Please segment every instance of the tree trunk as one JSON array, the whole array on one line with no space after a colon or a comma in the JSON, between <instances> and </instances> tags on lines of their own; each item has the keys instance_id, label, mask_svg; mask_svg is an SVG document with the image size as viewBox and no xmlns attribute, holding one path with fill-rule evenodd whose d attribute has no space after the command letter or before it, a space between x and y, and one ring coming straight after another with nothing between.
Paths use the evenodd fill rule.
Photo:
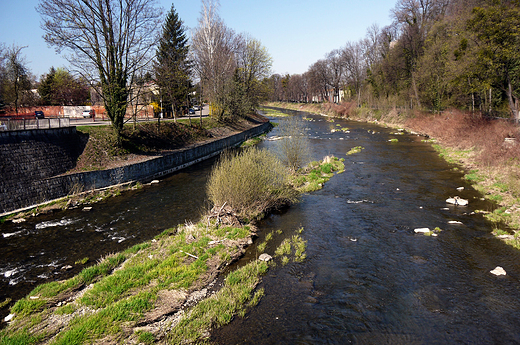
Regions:
<instances>
[{"instance_id":1,"label":"tree trunk","mask_svg":"<svg viewBox=\"0 0 520 345\"><path fill-rule=\"evenodd\" d=\"M510 108L512 114L512 118L517 122L518 122L520 118L518 108L518 100L513 94L512 84L510 79L508 75L508 84L507 95Z\"/></svg>"},{"instance_id":2,"label":"tree trunk","mask_svg":"<svg viewBox=\"0 0 520 345\"><path fill-rule=\"evenodd\" d=\"M412 83L415 96L418 108L421 109L421 104L419 98L418 90L416 84L415 77L415 73L412 73Z\"/></svg>"}]
</instances>

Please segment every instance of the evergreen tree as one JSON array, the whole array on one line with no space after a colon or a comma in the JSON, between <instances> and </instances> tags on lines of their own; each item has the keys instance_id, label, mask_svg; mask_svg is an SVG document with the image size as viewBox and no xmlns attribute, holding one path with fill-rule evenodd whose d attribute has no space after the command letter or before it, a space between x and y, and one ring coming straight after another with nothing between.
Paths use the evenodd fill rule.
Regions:
<instances>
[{"instance_id":1,"label":"evergreen tree","mask_svg":"<svg viewBox=\"0 0 520 345\"><path fill-rule=\"evenodd\" d=\"M172 5L171 9L167 16L162 29L162 34L156 54L156 63L155 67L156 81L160 89L161 96L165 107L171 107L175 117L179 114L182 106L186 104L188 99L189 93L192 87L190 77L191 63L188 57L189 48L184 25Z\"/></svg>"},{"instance_id":2,"label":"evergreen tree","mask_svg":"<svg viewBox=\"0 0 520 345\"><path fill-rule=\"evenodd\" d=\"M40 96L42 104L43 105L54 105L53 102L53 96L52 92L54 80L54 77L56 72L54 68L55 67L51 67L49 73L44 76L42 76L42 79L38 88L38 92Z\"/></svg>"}]
</instances>

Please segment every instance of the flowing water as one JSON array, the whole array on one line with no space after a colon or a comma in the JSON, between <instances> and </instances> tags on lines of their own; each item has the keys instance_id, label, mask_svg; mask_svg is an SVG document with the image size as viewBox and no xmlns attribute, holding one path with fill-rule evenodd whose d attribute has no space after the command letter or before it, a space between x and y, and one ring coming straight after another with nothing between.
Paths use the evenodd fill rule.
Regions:
<instances>
[{"instance_id":1,"label":"flowing water","mask_svg":"<svg viewBox=\"0 0 520 345\"><path fill-rule=\"evenodd\" d=\"M290 263L283 267L280 261L263 279L264 296L260 303L243 318L237 318L229 325L212 333L212 340L221 344L520 344L520 282L519 253L491 236L492 226L480 216L471 213L478 209L491 210L493 206L480 200L481 196L462 180L462 174L439 158L430 145L422 142L420 136L396 135L396 131L375 126L338 120L332 124L322 117L306 116L316 121L307 124L315 159L331 154L345 159L346 171L333 177L321 190L304 196L301 202L281 214L271 216L261 223L260 243L268 232L284 230L265 250L271 254L283 237L291 236L297 228L303 227L308 257L303 263ZM468 207L448 206L444 200L456 194L470 201ZM443 229L437 238L414 233L414 229L423 227ZM498 277L490 273L497 265L507 270L507 275ZM360 153L349 156L345 153L355 146L365 147ZM330 132L339 125L350 128L350 133ZM251 247L245 261L257 255L255 246ZM263 146L271 147L275 142L266 141ZM399 142L388 142L395 137ZM269 135L276 135L276 129Z\"/></svg>"},{"instance_id":2,"label":"flowing water","mask_svg":"<svg viewBox=\"0 0 520 345\"><path fill-rule=\"evenodd\" d=\"M0 302L10 298L14 301L28 294L36 285L49 281L66 279L78 273L85 267L91 265L107 254L121 251L134 245L151 239L165 230L188 221L197 221L205 204L205 186L208 174L215 160L212 159L187 168L163 180L158 184L144 186L137 190L124 192L119 196L94 204L91 211L85 213L82 208L29 218L25 222L17 224L6 222L0 225ZM86 266L76 262L88 257ZM8 309L4 308L0 311L2 317L8 314Z\"/></svg>"},{"instance_id":3,"label":"flowing water","mask_svg":"<svg viewBox=\"0 0 520 345\"><path fill-rule=\"evenodd\" d=\"M396 130L386 129L374 125L337 120L333 124L322 117L293 113L314 120L305 122L315 160L330 154L345 159L346 171L333 177L322 190L305 195L300 202L282 213L271 215L260 224L260 236L239 265L258 256L256 245L262 242L267 233L276 233L265 250L272 255L276 245L303 226L302 235L307 242L307 259L301 263L278 264L263 278L264 298L243 318L237 318L229 325L212 333L211 340L219 344L503 344L520 343L520 285L519 252L493 238L491 225L472 211L493 209L493 205L480 200L481 196L465 183L461 173L439 158L429 144L421 142L422 137L394 134ZM34 218L19 224L5 223L0 225L0 299L23 297L38 283L67 278L85 267L75 262L88 256L91 264L107 253L119 251L151 238L166 229L189 220L197 220L205 200L204 185L213 161L207 161L152 185L94 205L92 211L72 210ZM471 201L468 207L448 206L445 199L456 194ZM416 234L413 229L423 227L443 229L437 238ZM508 275L499 277L488 273L497 266L503 267ZM359 153L347 156L346 152L357 145L365 148ZM271 149L277 142L268 140L260 145ZM331 130L349 126L350 133ZM276 127L268 137L278 135ZM74 266L69 270L61 270L66 265ZM395 137L399 142L388 142Z\"/></svg>"}]
</instances>

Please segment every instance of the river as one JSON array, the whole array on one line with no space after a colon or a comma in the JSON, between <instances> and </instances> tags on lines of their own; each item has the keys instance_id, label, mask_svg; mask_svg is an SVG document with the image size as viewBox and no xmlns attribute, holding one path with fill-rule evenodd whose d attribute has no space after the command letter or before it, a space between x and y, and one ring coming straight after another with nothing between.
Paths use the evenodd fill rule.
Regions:
<instances>
[{"instance_id":1,"label":"river","mask_svg":"<svg viewBox=\"0 0 520 345\"><path fill-rule=\"evenodd\" d=\"M462 173L438 157L436 152L418 136L394 134L396 130L382 128L376 125L337 120L333 124L322 117L306 115L315 121L306 123L316 159L331 154L345 159L346 171L333 177L321 190L304 196L301 202L282 214L272 215L261 223L260 243L267 232L280 229L284 231L276 243L300 227L304 228L303 236L307 243L307 261L282 267L280 263L265 276L260 287L265 289L265 295L259 304L243 318L236 318L231 324L212 333L212 340L221 344L520 344L520 313L519 252L491 236L492 225L481 216L472 214L476 210L493 210L493 205L480 200L481 196L463 180ZM446 205L445 199L457 195L470 200L467 207ZM415 234L414 229L423 227L443 229L437 237ZM489 272L499 265L507 272L507 276L495 276ZM357 145L365 148L359 153L347 156L346 152ZM350 133L330 131L340 127L349 127ZM249 257L256 255L254 245L249 251ZM263 145L268 148L276 143L267 141Z\"/></svg>"},{"instance_id":2,"label":"river","mask_svg":"<svg viewBox=\"0 0 520 345\"><path fill-rule=\"evenodd\" d=\"M480 195L464 181L462 173L441 159L423 138L370 124L339 120L330 123L323 117L287 111L295 116L313 120L305 122L311 144L313 158L317 160L331 154L345 159L346 171L333 177L322 190L304 195L301 202L280 213L271 215L261 222L259 238L238 265L258 256L256 247L270 231L281 230L269 244L266 251L272 254L276 245L300 227L304 228L302 235L307 242L307 259L301 263L278 264L264 277L260 287L265 289L265 296L244 318L236 317L230 325L212 332L211 340L218 344L503 344L520 343L520 313L519 252L491 236L492 225L473 211L492 210L495 206L482 200ZM27 294L37 283L68 278L85 267L76 262L88 256L90 265L104 255L152 238L164 230L190 220L196 221L204 208L205 192L204 185L214 160L191 167L151 185L93 205L90 213L77 209L31 218L21 224L5 223L0 225L0 298L19 298ZM455 194L469 200L469 207L447 205L445 200ZM443 229L437 237L415 234L414 229L423 227ZM508 275L498 277L489 272L497 266L503 267ZM345 155L354 146L363 146L363 151L353 155ZM277 142L266 140L260 145L271 150ZM349 133L331 130L349 127ZM268 137L279 135L276 127ZM63 270L69 264L73 269Z\"/></svg>"}]
</instances>

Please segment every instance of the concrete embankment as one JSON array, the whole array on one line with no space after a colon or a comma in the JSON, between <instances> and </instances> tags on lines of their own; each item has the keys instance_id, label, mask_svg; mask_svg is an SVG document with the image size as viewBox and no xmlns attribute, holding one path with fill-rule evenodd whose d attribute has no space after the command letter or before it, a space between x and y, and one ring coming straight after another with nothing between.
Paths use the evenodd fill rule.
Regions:
<instances>
[{"instance_id":1,"label":"concrete embankment","mask_svg":"<svg viewBox=\"0 0 520 345\"><path fill-rule=\"evenodd\" d=\"M269 130L272 125L266 122L239 133L226 137L207 141L178 150L162 156L151 158L145 161L112 169L61 175L72 168L84 147L85 143L77 133L75 127L34 131L26 131L3 133L0 137L0 172L3 176L0 180L0 215L63 197L76 192L92 190L134 181L145 182L174 172L188 166L217 155L227 148L236 146L248 139L259 135Z\"/></svg>"}]
</instances>

